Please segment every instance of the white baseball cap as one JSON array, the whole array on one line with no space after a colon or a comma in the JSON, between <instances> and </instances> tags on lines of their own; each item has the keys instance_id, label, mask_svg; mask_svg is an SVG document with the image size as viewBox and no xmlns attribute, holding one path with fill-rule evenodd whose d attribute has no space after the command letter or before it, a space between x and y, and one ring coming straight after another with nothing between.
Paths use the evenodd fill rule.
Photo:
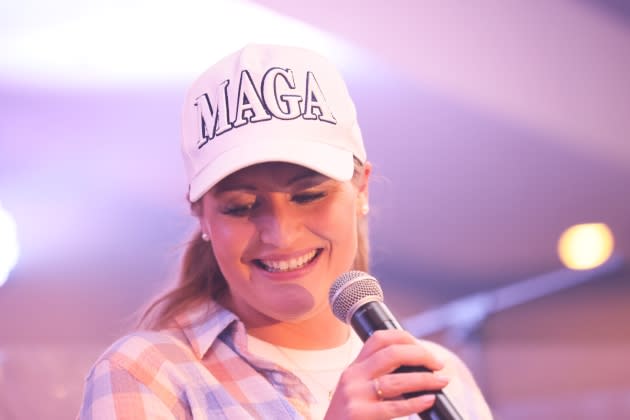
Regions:
<instances>
[{"instance_id":1,"label":"white baseball cap","mask_svg":"<svg viewBox=\"0 0 630 420\"><path fill-rule=\"evenodd\" d=\"M343 79L334 65L321 55L303 48L273 45L249 45L218 62L199 77L192 85L187 94L182 115L182 147L189 183L189 200L194 203L223 178L238 170L257 163L277 161L298 164L340 181L352 179L355 158L364 164L366 155L354 105Z\"/></svg>"}]
</instances>

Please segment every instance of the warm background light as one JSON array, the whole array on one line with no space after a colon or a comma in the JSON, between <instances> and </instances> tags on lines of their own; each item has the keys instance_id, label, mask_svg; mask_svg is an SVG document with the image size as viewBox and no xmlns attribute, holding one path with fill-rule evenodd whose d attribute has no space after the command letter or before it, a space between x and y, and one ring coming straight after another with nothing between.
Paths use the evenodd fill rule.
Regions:
<instances>
[{"instance_id":1,"label":"warm background light","mask_svg":"<svg viewBox=\"0 0 630 420\"><path fill-rule=\"evenodd\" d=\"M240 0L191 0L177 5L165 0L118 2L104 2L82 7L74 0L69 10L60 11L60 5L38 1L29 6L7 7L0 19L0 23L13 26L6 36L0 36L0 49L3 53L3 61L0 65L0 79L26 81L38 85L48 83L67 86L89 86L97 84L119 85L126 83L141 84L190 81L211 63L250 42L290 44L309 47L326 55L344 57L352 54L340 39L333 37L314 27L251 2ZM36 19L26 19L22 16L47 13L56 14L56 18L41 22ZM239 22L240 30L234 30L234 22ZM222 16L214 19L208 24L209 16ZM114 31L111 22L116 22Z\"/></svg>"},{"instance_id":2,"label":"warm background light","mask_svg":"<svg viewBox=\"0 0 630 420\"><path fill-rule=\"evenodd\" d=\"M558 243L558 252L561 260L566 267L579 270L595 268L603 263L611 256L614 246L614 240L612 232L606 224L599 223L584 224L574 225L563 232Z\"/></svg>"}]
</instances>

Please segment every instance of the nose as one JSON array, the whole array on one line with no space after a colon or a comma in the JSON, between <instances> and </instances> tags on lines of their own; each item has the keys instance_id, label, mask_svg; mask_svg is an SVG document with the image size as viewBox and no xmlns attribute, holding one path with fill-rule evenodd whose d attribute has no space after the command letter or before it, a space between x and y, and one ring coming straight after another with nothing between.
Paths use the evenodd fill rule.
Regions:
<instances>
[{"instance_id":1,"label":"nose","mask_svg":"<svg viewBox=\"0 0 630 420\"><path fill-rule=\"evenodd\" d=\"M287 248L294 243L300 232L302 224L298 211L289 203L280 199L274 199L269 201L256 218L257 226L260 234L260 238L263 243L271 245L277 248Z\"/></svg>"}]
</instances>

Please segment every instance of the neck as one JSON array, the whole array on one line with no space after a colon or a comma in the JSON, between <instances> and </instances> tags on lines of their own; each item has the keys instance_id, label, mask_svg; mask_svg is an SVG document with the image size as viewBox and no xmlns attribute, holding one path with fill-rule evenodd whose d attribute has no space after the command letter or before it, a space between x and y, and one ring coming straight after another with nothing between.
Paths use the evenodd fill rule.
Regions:
<instances>
[{"instance_id":1,"label":"neck","mask_svg":"<svg viewBox=\"0 0 630 420\"><path fill-rule=\"evenodd\" d=\"M350 327L340 321L328 310L314 317L297 321L277 321L264 325L250 326L246 325L248 333L260 339L278 346L299 349L323 349L336 347L345 343L348 338L350 331Z\"/></svg>"}]
</instances>

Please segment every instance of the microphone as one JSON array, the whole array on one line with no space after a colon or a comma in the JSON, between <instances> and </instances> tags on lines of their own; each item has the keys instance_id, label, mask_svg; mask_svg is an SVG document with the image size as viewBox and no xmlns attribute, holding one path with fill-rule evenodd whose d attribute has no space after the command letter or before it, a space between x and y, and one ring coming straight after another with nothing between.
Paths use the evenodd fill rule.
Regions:
<instances>
[{"instance_id":1,"label":"microphone","mask_svg":"<svg viewBox=\"0 0 630 420\"><path fill-rule=\"evenodd\" d=\"M377 280L369 274L357 270L347 272L338 277L329 290L329 302L335 316L342 321L350 325L364 342L377 330L397 329L403 329L384 303L384 298L382 290ZM404 397L409 398L426 394L435 394L435 402L432 407L418 414L422 420L464 420L447 397L442 391L424 391L404 394ZM431 372L430 370L422 366L401 366L393 372Z\"/></svg>"}]
</instances>

